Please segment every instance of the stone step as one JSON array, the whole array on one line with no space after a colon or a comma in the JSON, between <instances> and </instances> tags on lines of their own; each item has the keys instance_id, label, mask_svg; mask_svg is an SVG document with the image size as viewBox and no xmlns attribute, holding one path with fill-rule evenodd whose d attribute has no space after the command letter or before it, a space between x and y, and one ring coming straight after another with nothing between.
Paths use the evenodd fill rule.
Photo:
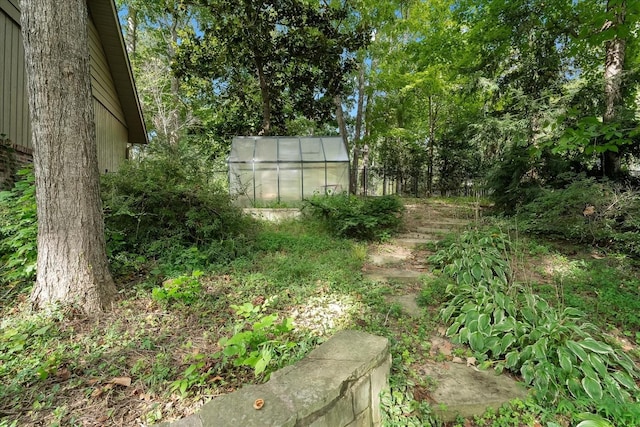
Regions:
<instances>
[{"instance_id":1,"label":"stone step","mask_svg":"<svg viewBox=\"0 0 640 427\"><path fill-rule=\"evenodd\" d=\"M388 296L385 300L391 304L397 304L401 307L403 312L411 317L421 317L423 313L422 308L417 304L417 300L418 294L412 293L412 294Z\"/></svg>"},{"instance_id":2,"label":"stone step","mask_svg":"<svg viewBox=\"0 0 640 427\"><path fill-rule=\"evenodd\" d=\"M504 404L516 398L523 399L527 396L527 389L520 383L505 375L496 375L492 369L482 371L473 366L469 366L465 361L459 360L463 363L446 362L442 363L430 362L422 368L423 372L431 381L437 384L436 389L430 393L430 398L435 402L432 406L437 414L446 422L452 422L459 416L466 418L471 418L482 415L488 408L498 409Z\"/></svg>"},{"instance_id":3,"label":"stone step","mask_svg":"<svg viewBox=\"0 0 640 427\"><path fill-rule=\"evenodd\" d=\"M421 272L401 269L387 268L382 268L364 272L364 277L370 280L381 282L387 282L391 281L403 283L418 283L421 276L425 275Z\"/></svg>"},{"instance_id":4,"label":"stone step","mask_svg":"<svg viewBox=\"0 0 640 427\"><path fill-rule=\"evenodd\" d=\"M368 262L375 266L389 266L399 264L405 261L410 258L411 254L401 253L375 253L368 256Z\"/></svg>"},{"instance_id":5,"label":"stone step","mask_svg":"<svg viewBox=\"0 0 640 427\"><path fill-rule=\"evenodd\" d=\"M399 236L393 239L392 240L394 244L407 248L414 248L419 245L424 244L435 243L442 239L438 236L431 236L431 237L424 235L420 235L423 237L407 236Z\"/></svg>"}]
</instances>

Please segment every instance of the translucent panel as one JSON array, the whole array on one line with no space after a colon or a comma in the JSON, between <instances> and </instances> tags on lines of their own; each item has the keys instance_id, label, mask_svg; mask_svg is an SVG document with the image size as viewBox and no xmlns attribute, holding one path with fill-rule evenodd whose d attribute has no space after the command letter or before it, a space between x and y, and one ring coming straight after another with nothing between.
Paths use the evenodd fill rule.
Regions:
<instances>
[{"instance_id":1,"label":"translucent panel","mask_svg":"<svg viewBox=\"0 0 640 427\"><path fill-rule=\"evenodd\" d=\"M311 162L324 161L325 160L323 147L322 146L322 140L319 138L302 138L300 139L302 154L302 158L304 162L311 161Z\"/></svg>"},{"instance_id":2,"label":"translucent panel","mask_svg":"<svg viewBox=\"0 0 640 427\"><path fill-rule=\"evenodd\" d=\"M277 147L277 139L273 138L259 138L256 140L255 151L255 155L254 160L258 162L259 161L277 161L277 156L278 152Z\"/></svg>"},{"instance_id":3,"label":"translucent panel","mask_svg":"<svg viewBox=\"0 0 640 427\"><path fill-rule=\"evenodd\" d=\"M278 197L278 185L277 164L264 163L266 164L257 163L255 170L255 197L256 201L277 201Z\"/></svg>"},{"instance_id":4,"label":"translucent panel","mask_svg":"<svg viewBox=\"0 0 640 427\"><path fill-rule=\"evenodd\" d=\"M252 161L254 153L255 140L254 138L236 137L233 141L229 158L229 162L239 162Z\"/></svg>"},{"instance_id":5,"label":"translucent panel","mask_svg":"<svg viewBox=\"0 0 640 427\"><path fill-rule=\"evenodd\" d=\"M327 161L344 161L348 162L349 159L347 151L342 138L338 137L323 137L322 140L324 148L325 155Z\"/></svg>"},{"instance_id":6,"label":"translucent panel","mask_svg":"<svg viewBox=\"0 0 640 427\"><path fill-rule=\"evenodd\" d=\"M279 161L301 161L300 143L298 138L280 138L278 141L279 146L278 149L278 157Z\"/></svg>"},{"instance_id":7,"label":"translucent panel","mask_svg":"<svg viewBox=\"0 0 640 427\"><path fill-rule=\"evenodd\" d=\"M302 182L301 178L302 174L300 163L281 163L279 170L280 174L279 187L279 195L281 201L286 201L301 200L302 196Z\"/></svg>"},{"instance_id":8,"label":"translucent panel","mask_svg":"<svg viewBox=\"0 0 640 427\"><path fill-rule=\"evenodd\" d=\"M326 167L327 169L327 187L331 190L336 193L341 193L348 190L349 185L349 181L348 164L340 163L327 163Z\"/></svg>"},{"instance_id":9,"label":"translucent panel","mask_svg":"<svg viewBox=\"0 0 640 427\"><path fill-rule=\"evenodd\" d=\"M237 204L244 206L251 206L254 199L253 165L250 163L236 163L229 166L229 185L230 193L232 196L237 198Z\"/></svg>"},{"instance_id":10,"label":"translucent panel","mask_svg":"<svg viewBox=\"0 0 640 427\"><path fill-rule=\"evenodd\" d=\"M306 198L314 195L315 194L325 194L326 190L325 171L325 162L320 163L303 163L303 196Z\"/></svg>"}]
</instances>

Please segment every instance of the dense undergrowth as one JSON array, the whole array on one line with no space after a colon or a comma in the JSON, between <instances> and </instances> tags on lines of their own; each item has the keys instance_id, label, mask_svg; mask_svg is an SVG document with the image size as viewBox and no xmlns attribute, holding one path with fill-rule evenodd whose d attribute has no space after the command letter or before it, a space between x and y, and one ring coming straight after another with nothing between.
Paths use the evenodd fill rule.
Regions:
<instances>
[{"instance_id":1,"label":"dense undergrowth","mask_svg":"<svg viewBox=\"0 0 640 427\"><path fill-rule=\"evenodd\" d=\"M382 397L385 426L442 425L420 392L435 385L418 373L426 360L442 361L452 357L432 351L431 339L445 320L455 344L451 355L476 358L480 367L511 371L533 387L532 398L454 425L464 426L576 426L581 411L597 414L623 427L639 420L637 370L621 348L621 338L633 344L627 349L637 359L640 340L640 282L632 252L615 252L615 241L602 236L634 215L620 203L614 222L608 220L609 205L593 203L595 216L585 214L580 200L558 213L566 226L544 228L543 214L554 206L550 201L524 209L518 220L494 219L501 228L450 236L438 245L430 263L442 273L423 280L420 300L426 308L420 319L405 317L401 308L384 298L403 289L401 284L370 282L361 276L368 245L360 239L387 239L400 224L401 200L392 197L367 199L317 197L308 201L304 220L258 225L233 206L224 191L196 167L186 167L168 156L126 167L120 174L105 177L103 185L109 256L122 295L113 311L92 320L71 306L33 314L26 301L35 258L35 208L30 174L10 192L0 195L0 256L2 263L2 321L0 331L0 425L117 425L148 424L188 414L216 395L229 392L246 383L265 381L274 370L298 360L337 330L348 326L389 337L393 356L391 390ZM571 247L544 240L544 235L584 241ZM580 239L579 227L601 238ZM536 241L521 234L523 227L538 234ZM584 242L601 244L595 254ZM571 198L590 192L576 190Z\"/></svg>"}]
</instances>

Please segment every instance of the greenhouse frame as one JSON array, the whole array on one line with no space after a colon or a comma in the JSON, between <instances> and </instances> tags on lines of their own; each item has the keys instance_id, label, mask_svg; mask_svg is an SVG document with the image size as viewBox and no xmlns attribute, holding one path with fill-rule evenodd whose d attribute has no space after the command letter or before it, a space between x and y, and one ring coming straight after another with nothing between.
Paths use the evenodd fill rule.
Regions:
<instances>
[{"instance_id":1,"label":"greenhouse frame","mask_svg":"<svg viewBox=\"0 0 640 427\"><path fill-rule=\"evenodd\" d=\"M328 194L341 193L349 190L349 158L347 149L341 137L325 136L320 137L260 136L238 136L233 139L228 161L230 194L242 206L257 206L277 203L298 201L316 194Z\"/></svg>"}]
</instances>

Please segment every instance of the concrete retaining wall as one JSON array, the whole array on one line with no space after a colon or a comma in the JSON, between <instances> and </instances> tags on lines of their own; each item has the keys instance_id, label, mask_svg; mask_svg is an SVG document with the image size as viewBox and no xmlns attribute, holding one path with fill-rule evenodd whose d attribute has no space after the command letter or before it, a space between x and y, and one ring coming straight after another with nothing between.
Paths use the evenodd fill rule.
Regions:
<instances>
[{"instance_id":1,"label":"concrete retaining wall","mask_svg":"<svg viewBox=\"0 0 640 427\"><path fill-rule=\"evenodd\" d=\"M241 390L217 398L207 404L196 415L171 423L163 423L163 427L259 427L274 426L297 427L302 426L325 427L362 427L379 426L381 421L379 393L387 387L391 363L388 339L357 331L341 331L297 363L273 373L270 380L265 384L245 386ZM264 399L264 407L259 410L252 408L256 399Z\"/></svg>"},{"instance_id":2,"label":"concrete retaining wall","mask_svg":"<svg viewBox=\"0 0 640 427\"><path fill-rule=\"evenodd\" d=\"M242 210L247 214L248 214L257 219L272 222L277 222L290 219L298 218L301 214L300 209L294 208L246 208Z\"/></svg>"}]
</instances>

